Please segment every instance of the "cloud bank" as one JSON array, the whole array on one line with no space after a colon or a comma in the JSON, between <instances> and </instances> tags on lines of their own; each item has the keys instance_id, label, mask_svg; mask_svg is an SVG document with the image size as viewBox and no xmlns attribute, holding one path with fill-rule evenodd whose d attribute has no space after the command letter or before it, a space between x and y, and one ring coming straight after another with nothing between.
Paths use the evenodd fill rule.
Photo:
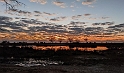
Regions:
<instances>
[{"instance_id":1,"label":"cloud bank","mask_svg":"<svg viewBox=\"0 0 124 73\"><path fill-rule=\"evenodd\" d=\"M58 1L54 1L53 4L62 8L66 8L66 4L63 2Z\"/></svg>"},{"instance_id":2,"label":"cloud bank","mask_svg":"<svg viewBox=\"0 0 124 73\"><path fill-rule=\"evenodd\" d=\"M96 2L96 0L86 0L81 3L84 5L86 5L90 7L94 7L92 6L91 5Z\"/></svg>"},{"instance_id":3,"label":"cloud bank","mask_svg":"<svg viewBox=\"0 0 124 73\"><path fill-rule=\"evenodd\" d=\"M30 0L30 2L35 2L43 4L43 5L47 3L47 0Z\"/></svg>"}]
</instances>

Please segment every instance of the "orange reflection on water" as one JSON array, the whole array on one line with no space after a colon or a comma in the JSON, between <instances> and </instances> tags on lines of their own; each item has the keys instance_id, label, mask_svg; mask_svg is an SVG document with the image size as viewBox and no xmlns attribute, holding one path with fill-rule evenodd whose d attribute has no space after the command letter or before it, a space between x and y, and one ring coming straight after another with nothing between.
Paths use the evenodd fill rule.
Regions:
<instances>
[{"instance_id":1,"label":"orange reflection on water","mask_svg":"<svg viewBox=\"0 0 124 73\"><path fill-rule=\"evenodd\" d=\"M67 46L46 46L48 47L44 46L33 46L34 49L39 50L50 50L48 49L52 50L56 50L54 51L59 50L69 50L69 47Z\"/></svg>"},{"instance_id":2,"label":"orange reflection on water","mask_svg":"<svg viewBox=\"0 0 124 73\"><path fill-rule=\"evenodd\" d=\"M96 48L84 48L78 47L70 48L67 46L50 46L44 47L46 46L42 46L36 47L38 46L33 46L34 49L39 50L56 50L54 51L61 50L77 50L84 51L88 51L101 50L107 50L109 48L99 46Z\"/></svg>"},{"instance_id":3,"label":"orange reflection on water","mask_svg":"<svg viewBox=\"0 0 124 73\"><path fill-rule=\"evenodd\" d=\"M97 48L78 48L78 50L85 51L83 50L88 51L101 50L107 50L109 48L103 47L98 46ZM75 49L76 49L76 48L75 47Z\"/></svg>"}]
</instances>

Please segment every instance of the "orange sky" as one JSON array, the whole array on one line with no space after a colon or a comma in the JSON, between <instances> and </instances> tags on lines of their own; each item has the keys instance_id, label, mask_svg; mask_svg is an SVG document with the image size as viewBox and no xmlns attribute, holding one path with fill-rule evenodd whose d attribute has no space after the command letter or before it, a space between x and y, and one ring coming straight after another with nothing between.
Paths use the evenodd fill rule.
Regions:
<instances>
[{"instance_id":1,"label":"orange sky","mask_svg":"<svg viewBox=\"0 0 124 73\"><path fill-rule=\"evenodd\" d=\"M86 42L83 40L87 38L88 40L88 42L123 42L124 40L124 36L122 35L117 35L119 36L115 35L117 36L109 35L103 35L105 36L97 35L93 35L87 36L82 34L78 35L64 33L62 34L58 34L52 33L52 34L44 32L30 33L31 34L27 33L20 32L18 33L0 33L0 40L3 41L4 40L15 41L19 40L17 41L46 41L51 42L48 40L53 39L53 42L57 42L58 40L58 43L61 39L62 42L69 42L69 38L74 42L78 41L82 42Z\"/></svg>"}]
</instances>

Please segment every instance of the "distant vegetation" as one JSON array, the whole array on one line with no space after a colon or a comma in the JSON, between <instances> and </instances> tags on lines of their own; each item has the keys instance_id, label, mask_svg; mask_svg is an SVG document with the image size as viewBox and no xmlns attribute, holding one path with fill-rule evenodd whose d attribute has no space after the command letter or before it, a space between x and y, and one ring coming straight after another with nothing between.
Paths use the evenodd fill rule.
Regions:
<instances>
[{"instance_id":1,"label":"distant vegetation","mask_svg":"<svg viewBox=\"0 0 124 73\"><path fill-rule=\"evenodd\" d=\"M11 46L7 44L11 44L7 41L3 41L0 46L0 57L4 57L5 58L9 57L22 58L37 58L46 57L61 56L73 56L78 55L89 54L104 55L116 55L114 54L119 55L124 55L124 47L108 47L109 49L104 51L100 51L96 50L92 51L84 51L86 50L82 51L77 49L75 51L74 49L64 50L60 49L56 51L57 50L49 49L51 48L44 50L37 50L32 48L34 47L25 46L27 45L23 46L24 45L20 46L13 46L15 45ZM21 43L27 44L27 42L20 42L17 44L23 44ZM42 41L41 45L43 43ZM74 44L76 44L75 42Z\"/></svg>"}]
</instances>

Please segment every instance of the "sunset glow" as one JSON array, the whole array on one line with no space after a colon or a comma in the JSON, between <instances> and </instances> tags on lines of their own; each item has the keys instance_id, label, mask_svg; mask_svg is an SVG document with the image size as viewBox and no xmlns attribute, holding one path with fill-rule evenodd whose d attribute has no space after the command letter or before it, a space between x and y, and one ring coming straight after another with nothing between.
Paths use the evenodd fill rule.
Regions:
<instances>
[{"instance_id":1,"label":"sunset glow","mask_svg":"<svg viewBox=\"0 0 124 73\"><path fill-rule=\"evenodd\" d=\"M60 42L61 41L65 43L65 42L69 42L69 39L70 37L73 42L87 42L83 39L87 38L88 40L88 42L123 42L124 40L124 36L118 35L119 36L108 35L104 36L98 35L92 35L85 37L87 36L80 34L82 35L78 35L68 34L69 35L65 34L52 34L52 35L48 33L43 34L45 33L34 33L30 34L26 33L0 33L0 40L3 41L9 40L10 41L30 41L34 42L32 41L37 42L35 41L39 42L37 41L44 42L42 41L46 42L50 42L50 38L51 40L52 38L53 42Z\"/></svg>"},{"instance_id":2,"label":"sunset glow","mask_svg":"<svg viewBox=\"0 0 124 73\"><path fill-rule=\"evenodd\" d=\"M5 41L3 40L12 41L30 41L35 42L33 41L56 42L86 42L87 39L87 42L123 42L124 40L124 20L123 22L124 16L124 11L123 6L124 8L123 0L114 1L112 0L107 1L95 0L67 0L69 1L63 0L18 0L20 1L26 5L27 6L20 6L14 7L18 9L16 10L9 10L2 6L4 4L3 0L0 0L0 41ZM14 4L14 3L7 0L10 3Z\"/></svg>"}]
</instances>

